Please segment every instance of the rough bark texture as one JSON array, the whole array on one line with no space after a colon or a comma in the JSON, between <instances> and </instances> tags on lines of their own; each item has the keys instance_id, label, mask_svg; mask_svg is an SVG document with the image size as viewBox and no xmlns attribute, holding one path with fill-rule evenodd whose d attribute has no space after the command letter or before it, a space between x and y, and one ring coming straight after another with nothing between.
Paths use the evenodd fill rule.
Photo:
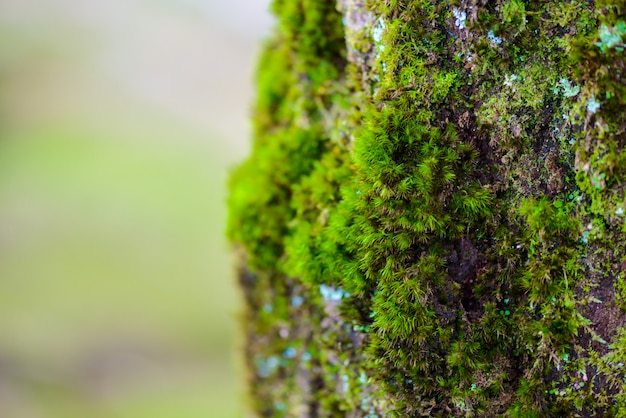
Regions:
<instances>
[{"instance_id":1,"label":"rough bark texture","mask_svg":"<svg viewBox=\"0 0 626 418\"><path fill-rule=\"evenodd\" d=\"M273 7L279 23L260 60L253 153L233 174L231 181L229 232L239 251L241 285L246 298L245 329L251 408L260 417L510 416L515 417L626 416L626 251L626 128L624 62L626 2L621 1L420 0L275 0Z\"/></svg>"}]
</instances>

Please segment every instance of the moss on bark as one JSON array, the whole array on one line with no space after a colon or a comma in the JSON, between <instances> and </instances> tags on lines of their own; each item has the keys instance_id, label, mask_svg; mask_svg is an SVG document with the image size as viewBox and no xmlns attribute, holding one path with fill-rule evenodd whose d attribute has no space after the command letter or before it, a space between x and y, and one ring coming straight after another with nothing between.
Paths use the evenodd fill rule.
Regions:
<instances>
[{"instance_id":1,"label":"moss on bark","mask_svg":"<svg viewBox=\"0 0 626 418\"><path fill-rule=\"evenodd\" d=\"M626 87L623 76L626 33L626 3L613 1L509 1L347 0L275 0L273 9L280 22L260 61L253 153L231 176L229 234L240 255L240 279L246 299L245 327L250 396L255 414L268 417L485 416L626 416L626 281L626 182Z\"/></svg>"}]
</instances>

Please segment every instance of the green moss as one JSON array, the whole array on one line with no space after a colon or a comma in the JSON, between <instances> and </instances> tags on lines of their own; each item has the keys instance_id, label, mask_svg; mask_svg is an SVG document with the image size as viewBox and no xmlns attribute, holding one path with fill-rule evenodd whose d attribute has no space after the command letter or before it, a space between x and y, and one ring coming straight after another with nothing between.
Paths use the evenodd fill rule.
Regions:
<instances>
[{"instance_id":1,"label":"green moss","mask_svg":"<svg viewBox=\"0 0 626 418\"><path fill-rule=\"evenodd\" d=\"M525 3L521 0L511 0L505 2L502 6L502 14L503 22L510 28L518 30L522 30L526 25L527 21L526 14L526 10Z\"/></svg>"},{"instance_id":2,"label":"green moss","mask_svg":"<svg viewBox=\"0 0 626 418\"><path fill-rule=\"evenodd\" d=\"M341 9L361 13L381 28L369 40L361 32L352 40L351 63L346 62L341 18L332 1L275 1L273 9L280 19L275 39L267 45L259 70L254 142L252 157L235 171L231 180L229 235L242 249L242 260L251 272L241 275L247 302L246 327L252 396L258 413L264 416L300 416L304 404L312 416L506 416L604 416L617 414L625 392L618 358L623 357L626 289L622 270L626 260L623 176L626 172L623 101L622 6L611 3L498 1L484 6L426 1L371 1L368 10ZM611 329L622 329L615 339Z\"/></svg>"}]
</instances>

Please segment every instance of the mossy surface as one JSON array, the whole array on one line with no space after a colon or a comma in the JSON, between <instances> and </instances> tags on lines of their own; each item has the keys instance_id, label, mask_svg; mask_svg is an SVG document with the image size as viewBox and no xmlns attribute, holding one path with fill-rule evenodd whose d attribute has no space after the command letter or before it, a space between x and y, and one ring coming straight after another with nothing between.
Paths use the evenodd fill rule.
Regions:
<instances>
[{"instance_id":1,"label":"mossy surface","mask_svg":"<svg viewBox=\"0 0 626 418\"><path fill-rule=\"evenodd\" d=\"M273 9L280 22L260 61L253 153L233 174L231 182L229 233L241 257L241 281L247 304L244 322L252 408L260 417L502 416L626 416L626 344L625 221L626 127L624 70L626 3L571 1L459 1L449 2L382 0L362 1L276 0Z\"/></svg>"}]
</instances>

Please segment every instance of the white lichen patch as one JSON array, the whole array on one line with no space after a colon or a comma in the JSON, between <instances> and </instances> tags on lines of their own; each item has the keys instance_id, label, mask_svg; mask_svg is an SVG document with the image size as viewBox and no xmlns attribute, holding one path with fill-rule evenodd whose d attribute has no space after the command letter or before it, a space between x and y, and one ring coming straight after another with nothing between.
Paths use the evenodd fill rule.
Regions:
<instances>
[{"instance_id":1,"label":"white lichen patch","mask_svg":"<svg viewBox=\"0 0 626 418\"><path fill-rule=\"evenodd\" d=\"M587 111L591 113L591 114L595 114L599 109L600 108L600 104L599 102L595 100L595 96L592 96L589 101L587 105Z\"/></svg>"},{"instance_id":2,"label":"white lichen patch","mask_svg":"<svg viewBox=\"0 0 626 418\"><path fill-rule=\"evenodd\" d=\"M505 80L503 84L505 86L509 86L509 87L513 86L514 83L517 79L518 81L518 76L515 74L510 74L512 75L505 74Z\"/></svg>"},{"instance_id":3,"label":"white lichen patch","mask_svg":"<svg viewBox=\"0 0 626 418\"><path fill-rule=\"evenodd\" d=\"M455 24L459 30L464 30L466 27L465 23L466 23L467 16L466 12L462 11L458 9L453 9L453 13L455 20Z\"/></svg>"},{"instance_id":4,"label":"white lichen patch","mask_svg":"<svg viewBox=\"0 0 626 418\"><path fill-rule=\"evenodd\" d=\"M493 30L490 30L488 33L488 39L492 41L494 44L499 45L503 42L502 38L498 37L494 34Z\"/></svg>"},{"instance_id":5,"label":"white lichen patch","mask_svg":"<svg viewBox=\"0 0 626 418\"><path fill-rule=\"evenodd\" d=\"M385 28L385 23L383 19L379 18L376 25L373 27L372 32L372 37L379 51L384 51L385 46L382 42L382 40Z\"/></svg>"},{"instance_id":6,"label":"white lichen patch","mask_svg":"<svg viewBox=\"0 0 626 418\"><path fill-rule=\"evenodd\" d=\"M365 0L338 0L337 4L337 8L342 14L342 20L344 27L348 52L348 58L351 62L361 64L369 61L368 52L368 48L363 48L362 43L363 39L371 38L370 33L371 28L376 26L376 18L367 8Z\"/></svg>"},{"instance_id":7,"label":"white lichen patch","mask_svg":"<svg viewBox=\"0 0 626 418\"><path fill-rule=\"evenodd\" d=\"M560 91L564 96L568 98L575 97L580 92L580 88L577 86L572 84L569 80L565 78L561 78L553 90L553 92L558 94Z\"/></svg>"}]
</instances>

